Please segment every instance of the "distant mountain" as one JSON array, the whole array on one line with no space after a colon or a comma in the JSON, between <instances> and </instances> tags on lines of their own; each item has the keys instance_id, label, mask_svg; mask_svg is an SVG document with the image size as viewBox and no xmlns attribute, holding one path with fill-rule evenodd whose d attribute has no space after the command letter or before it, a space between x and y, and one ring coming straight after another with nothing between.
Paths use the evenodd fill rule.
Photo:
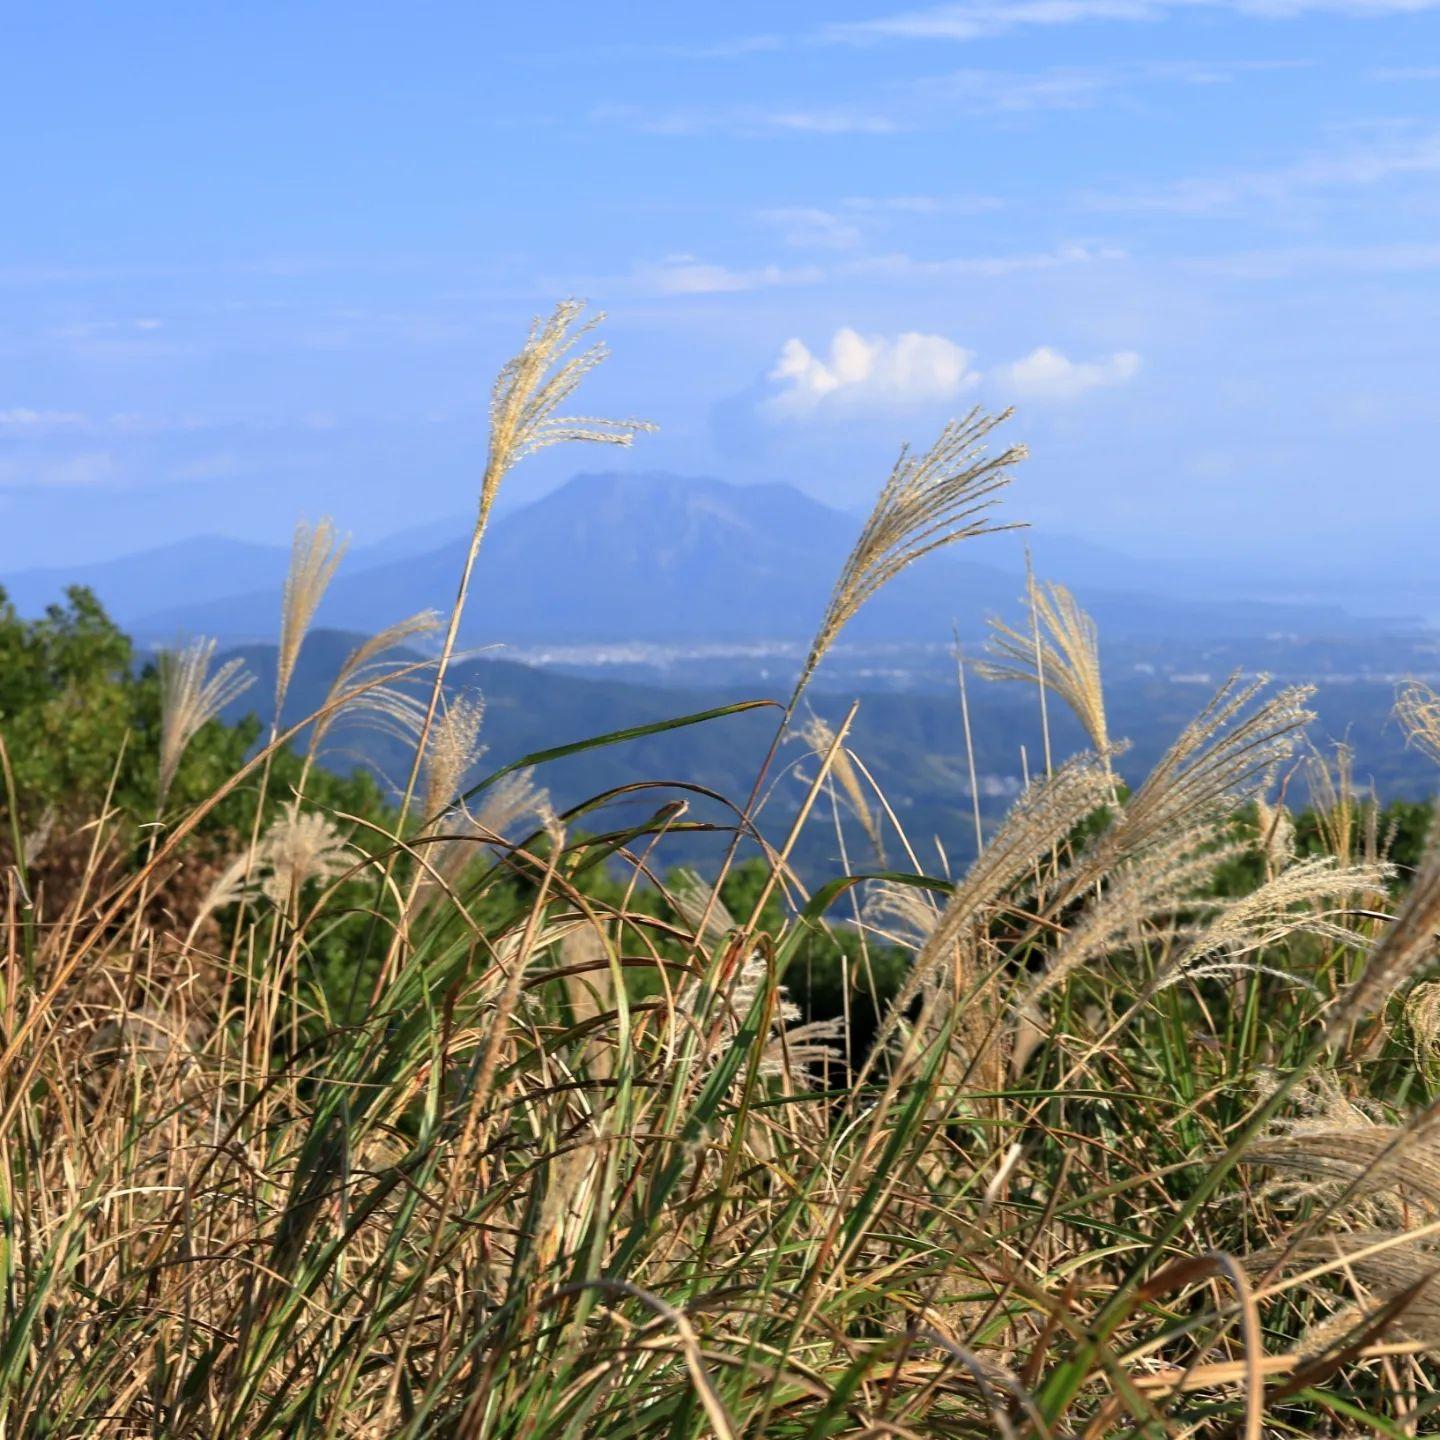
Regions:
<instances>
[{"instance_id":1,"label":"distant mountain","mask_svg":"<svg viewBox=\"0 0 1440 1440\"><path fill-rule=\"evenodd\" d=\"M467 644L637 642L694 645L765 639L803 641L813 632L860 522L782 484L741 486L654 472L580 475L540 500L495 520L479 557L463 637ZM90 569L102 599L142 638L164 639L183 629L238 640L268 639L275 632L284 552L249 546L231 558L207 540ZM1011 537L987 537L929 557L899 577L862 612L848 633L857 642L944 640L955 622L967 636L979 633L987 612L1014 611L1021 589ZM1178 600L1133 585L1124 558L1094 551L1076 588L1106 633L1116 637L1231 637L1272 633L1351 634L1374 627L1330 606ZM351 554L324 601L317 622L337 630L370 632L423 608L449 609L468 541L468 520L460 519L446 541L432 524ZM54 571L16 578L33 593L55 583Z\"/></svg>"},{"instance_id":2,"label":"distant mountain","mask_svg":"<svg viewBox=\"0 0 1440 1440\"><path fill-rule=\"evenodd\" d=\"M70 567L41 568L0 575L0 584L22 615L40 614L48 604L61 600L67 587L81 584L93 590L116 620L127 626L158 610L181 616L193 607L202 607L244 590L273 591L281 585L289 562L289 548L257 544L210 535L146 550L108 561ZM178 617L169 634L186 627Z\"/></svg>"},{"instance_id":3,"label":"distant mountain","mask_svg":"<svg viewBox=\"0 0 1440 1440\"><path fill-rule=\"evenodd\" d=\"M193 628L188 616L213 602L263 596L270 609L269 624L273 626L279 590L291 559L288 546L260 544L213 535L204 535L109 560L66 567L46 567L0 574L0 585L22 615L39 615L48 604L61 600L67 587L80 584L93 590L116 621L155 639ZM426 554L466 525L464 518L414 527L372 544L349 548L344 564L347 570L362 571ZM169 631L157 628L174 620Z\"/></svg>"},{"instance_id":4,"label":"distant mountain","mask_svg":"<svg viewBox=\"0 0 1440 1440\"><path fill-rule=\"evenodd\" d=\"M481 738L487 747L475 777L547 748L715 709L735 700L774 697L775 689L759 685L674 688L584 678L483 657L459 663L449 673L450 694L479 691L487 700ZM642 782L660 782L628 793L582 822L594 831L625 823L678 798L686 800L689 819L731 823L724 809L676 785L696 785L738 802L748 793L774 730L779 708L766 708L563 757L544 766L539 775L561 807ZM937 837L956 859L970 855L973 838L966 738L953 690L924 694L862 693L850 740L921 854L932 857ZM1392 719L1394 686L1386 680L1352 681L1320 687L1315 742L1343 736L1355 747L1358 783L1374 786L1383 799L1428 797L1433 791L1433 765L1406 743ZM1005 811L1045 752L1037 695L1029 686L975 683L970 690L971 740L987 824ZM1180 679L1121 671L1105 686L1112 733L1133 743L1117 762L1131 784L1142 778L1208 699L1220 677ZM318 709L345 656L361 637L320 630L307 637L288 697L284 722L295 724ZM391 734L344 719L333 730L322 762L346 771L362 760L392 786L403 784L410 755ZM227 719L255 711L267 725L275 678L275 645L268 643L237 648L258 682L229 708ZM835 837L829 814L806 829L796 858L807 875L833 873ZM805 786L788 772L766 804L763 829L772 840L785 834ZM1056 757L1072 753L1086 743L1067 707L1052 703L1047 713ZM725 837L694 835L666 847L672 860L714 861ZM812 693L807 703L838 724L855 694ZM815 773L794 741L782 750L780 767ZM852 857L866 857L865 838L846 823ZM1303 777L1296 777L1291 803L1303 803Z\"/></svg>"}]
</instances>

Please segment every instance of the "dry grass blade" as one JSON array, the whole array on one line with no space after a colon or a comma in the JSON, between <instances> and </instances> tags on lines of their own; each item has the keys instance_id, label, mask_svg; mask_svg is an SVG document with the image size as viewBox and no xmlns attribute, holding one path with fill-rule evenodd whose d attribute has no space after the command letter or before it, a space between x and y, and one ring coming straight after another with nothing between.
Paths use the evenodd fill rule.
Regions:
<instances>
[{"instance_id":1,"label":"dry grass blade","mask_svg":"<svg viewBox=\"0 0 1440 1440\"><path fill-rule=\"evenodd\" d=\"M1035 635L1023 633L996 619L991 619L990 658L976 663L977 673L990 680L1023 682L1038 685L1061 696L1081 722L1097 754L1108 756L1110 747L1099 655L1098 629L1064 585L1037 583L1032 576L1027 584L1029 605L1043 631L1037 646Z\"/></svg>"},{"instance_id":2,"label":"dry grass blade","mask_svg":"<svg viewBox=\"0 0 1440 1440\"><path fill-rule=\"evenodd\" d=\"M218 642L213 639L197 638L179 650L160 652L158 663L161 699L161 729L159 750L158 803L163 806L184 754L195 734L249 688L254 679L239 658L229 659L212 674L208 671Z\"/></svg>"},{"instance_id":3,"label":"dry grass blade","mask_svg":"<svg viewBox=\"0 0 1440 1440\"><path fill-rule=\"evenodd\" d=\"M991 417L976 409L962 421L949 423L933 446L920 456L903 450L840 574L797 685L797 695L843 628L870 598L918 558L938 548L1007 527L989 524L984 517L996 502L996 493L1010 482L1009 469L1029 454L1023 445L1010 446L997 456L987 457L982 442L1011 412Z\"/></svg>"}]
</instances>

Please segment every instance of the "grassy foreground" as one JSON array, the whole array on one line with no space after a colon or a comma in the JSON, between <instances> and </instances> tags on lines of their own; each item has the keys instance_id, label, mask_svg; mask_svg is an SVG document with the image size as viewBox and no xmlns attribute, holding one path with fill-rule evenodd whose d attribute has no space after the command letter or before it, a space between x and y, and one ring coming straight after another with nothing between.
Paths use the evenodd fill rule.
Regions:
<instances>
[{"instance_id":1,"label":"grassy foreground","mask_svg":"<svg viewBox=\"0 0 1440 1440\"><path fill-rule=\"evenodd\" d=\"M25 814L24 765L0 716L0 795L8 815L0 912L0 1437L753 1437L1418 1435L1435 1432L1432 1347L1440 1343L1440 987L1426 979L1440 922L1440 850L1397 874L1382 827L1340 774L1310 759L1316 841L1303 844L1280 797L1303 757L1306 693L1236 679L1133 790L1116 778L1093 627L1061 588L1032 585L1029 628L998 628L982 674L1033 686L1039 706L1073 708L1094 750L1032 757L1035 780L965 874L948 875L903 833L839 732L806 717L802 692L828 647L870 595L932 547L981 536L1021 451L984 452L995 421L974 414L898 465L840 578L795 693L774 704L775 744L705 878L667 870L666 839L689 826L685 786L635 783L654 802L648 823L608 830L604 795L557 816L540 786L545 758L476 778L483 709L444 685L495 492L516 460L548 443L629 440L637 426L556 417L601 351L577 348L579 307L561 306L498 378L477 524L449 623L415 616L356 652L320 713L197 790L194 765L215 715L245 679L197 643L159 666L148 812L116 791L85 818ZM360 809L288 745L318 750L340 718L360 715L412 740L398 807ZM277 709L340 547L326 526L300 530L281 623ZM849 875L809 895L786 865L801 825L835 826L842 811L867 839ZM809 799L787 834L766 833L764 798L794 736L811 748ZM1440 701L1412 688L1401 718L1440 762ZM805 1013L816 956L843 971L837 1014ZM436 661L392 674L384 650L435 628ZM62 876L42 863L59 823L74 861ZM737 889L742 838L766 856ZM724 723L722 711L667 726Z\"/></svg>"}]
</instances>

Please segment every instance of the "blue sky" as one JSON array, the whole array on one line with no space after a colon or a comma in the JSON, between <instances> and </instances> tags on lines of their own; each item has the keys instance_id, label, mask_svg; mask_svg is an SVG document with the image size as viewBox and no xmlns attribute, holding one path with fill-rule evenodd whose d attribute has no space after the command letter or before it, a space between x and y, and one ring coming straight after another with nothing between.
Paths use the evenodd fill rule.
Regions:
<instances>
[{"instance_id":1,"label":"blue sky","mask_svg":"<svg viewBox=\"0 0 1440 1440\"><path fill-rule=\"evenodd\" d=\"M923 444L950 413L1010 403L1035 455L1009 504L1036 525L1163 555L1214 554L1242 563L1433 567L1440 492L1440 0L965 0L947 5L825 4L68 4L7 6L0 66L6 221L0 229L0 568L93 558L206 531L283 541L296 515L330 513L362 540L468 509L481 461L488 380L535 312L572 293L605 307L614 355L586 395L589 409L659 422L624 463L747 480L784 479L847 508L874 493L902 439ZM544 457L514 479L512 501L616 456L573 451Z\"/></svg>"}]
</instances>

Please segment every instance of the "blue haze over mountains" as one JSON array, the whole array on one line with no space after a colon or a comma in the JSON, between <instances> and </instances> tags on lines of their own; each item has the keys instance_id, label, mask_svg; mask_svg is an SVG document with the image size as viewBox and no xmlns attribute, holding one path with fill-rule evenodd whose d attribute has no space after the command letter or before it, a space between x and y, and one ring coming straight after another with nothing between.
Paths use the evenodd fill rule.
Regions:
<instances>
[{"instance_id":1,"label":"blue haze over mountains","mask_svg":"<svg viewBox=\"0 0 1440 1440\"><path fill-rule=\"evenodd\" d=\"M463 636L467 643L577 645L631 642L676 646L809 639L860 522L783 484L737 485L658 472L579 474L544 498L495 519L482 550ZM143 641L166 642L179 633L205 633L232 642L272 637L289 548L206 536L98 564L0 575L21 613L36 613L72 583L89 584L118 621ZM1072 584L1110 640L1222 640L1290 633L1312 637L1352 637L1396 628L1329 604L1264 601L1219 593L1200 599L1184 576L1080 542L1028 534L1040 575ZM861 613L846 639L868 644L944 642L955 624L963 636L979 636L987 612L1013 612L1022 588L1023 542L1015 532L969 541L915 565ZM316 620L338 631L371 632L422 608L448 609L468 541L469 519L458 515L349 552ZM1010 518L1003 506L992 513L998 523Z\"/></svg>"},{"instance_id":2,"label":"blue haze over mountains","mask_svg":"<svg viewBox=\"0 0 1440 1440\"><path fill-rule=\"evenodd\" d=\"M785 694L861 521L780 484L749 486L647 472L580 475L542 499L496 518L480 554L450 688L486 696L485 766L504 766L538 750L752 698ZM1440 669L1436 634L1412 623L1357 617L1334 605L1267 603L1213 593L1180 575L1083 543L1021 531L981 537L921 560L864 610L823 664L809 702L836 724L858 696L853 743L913 840L963 860L973 845L969 767L955 694L952 624L973 656L991 613L1021 620L1025 542L1033 543L1039 574L1071 583L1099 622L1111 731L1131 743L1119 767L1137 780L1232 670L1266 670L1285 682L1318 681L1316 745L1345 738L1356 750L1358 777L1386 798L1424 798L1433 787L1432 767L1405 744L1391 713L1397 680ZM259 679L228 713L269 722L280 597L289 548L207 537L99 564L0 575L20 611L34 615L72 583L88 584L146 652L188 633L217 636ZM333 675L358 638L428 606L447 612L468 542L468 518L413 528L347 554L302 651L284 720L295 724L321 704ZM755 712L547 764L542 777L561 807L658 775L730 796L747 793L773 721ZM1032 688L976 683L970 693L981 809L992 823L1013 800L1045 749ZM360 762L385 781L405 769L395 740L353 728L322 762L347 769ZM813 826L797 859L814 876L834 865L832 830ZM1057 754L1080 747L1084 738L1061 706L1050 707ZM802 788L788 782L776 792L769 823L786 824ZM706 862L705 837L694 836L685 858ZM648 789L615 820L664 797ZM700 803L694 815L721 825L725 815Z\"/></svg>"}]
</instances>

